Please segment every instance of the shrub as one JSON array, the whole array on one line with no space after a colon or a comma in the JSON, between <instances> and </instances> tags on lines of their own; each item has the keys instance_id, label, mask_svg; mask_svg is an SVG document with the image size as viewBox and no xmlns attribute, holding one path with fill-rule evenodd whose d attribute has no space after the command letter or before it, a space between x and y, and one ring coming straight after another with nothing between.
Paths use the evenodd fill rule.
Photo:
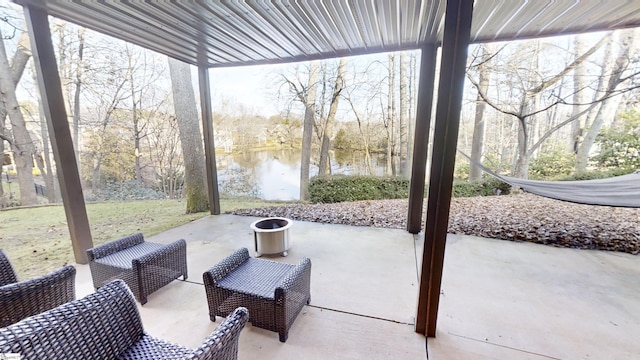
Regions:
<instances>
[{"instance_id":1,"label":"shrub","mask_svg":"<svg viewBox=\"0 0 640 360\"><path fill-rule=\"evenodd\" d=\"M409 179L401 177L350 176L342 175L335 175L333 176L321 176L313 177L310 181L309 187L310 199L312 203L330 203L350 201L408 198Z\"/></svg>"},{"instance_id":2,"label":"shrub","mask_svg":"<svg viewBox=\"0 0 640 360\"><path fill-rule=\"evenodd\" d=\"M621 119L617 125L604 129L597 137L597 141L600 147L599 154L592 158L600 169L626 169L627 172L631 172L636 169L640 169L640 111L634 110L621 115Z\"/></svg>"},{"instance_id":3,"label":"shrub","mask_svg":"<svg viewBox=\"0 0 640 360\"><path fill-rule=\"evenodd\" d=\"M574 169L576 158L575 154L563 151L558 148L550 152L542 154L537 158L532 160L530 165L529 172L530 178L535 179L548 179L560 176L565 176L571 174Z\"/></svg>"},{"instance_id":4,"label":"shrub","mask_svg":"<svg viewBox=\"0 0 640 360\"><path fill-rule=\"evenodd\" d=\"M509 194L511 189L511 185L493 177L486 177L479 181L455 180L453 185L452 194L453 197L473 197L480 196L503 195Z\"/></svg>"},{"instance_id":5,"label":"shrub","mask_svg":"<svg viewBox=\"0 0 640 360\"><path fill-rule=\"evenodd\" d=\"M585 180L602 179L607 178L624 175L631 173L633 171L626 169L612 169L614 170L602 171L594 171L575 173L574 174L558 178L559 181L568 181Z\"/></svg>"}]
</instances>

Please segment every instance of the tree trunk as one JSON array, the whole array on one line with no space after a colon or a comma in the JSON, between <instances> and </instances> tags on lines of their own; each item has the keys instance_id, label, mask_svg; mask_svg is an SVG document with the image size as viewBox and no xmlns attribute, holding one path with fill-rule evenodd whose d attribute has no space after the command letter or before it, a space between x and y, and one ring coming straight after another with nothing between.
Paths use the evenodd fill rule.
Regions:
<instances>
[{"instance_id":1,"label":"tree trunk","mask_svg":"<svg viewBox=\"0 0 640 360\"><path fill-rule=\"evenodd\" d=\"M53 203L60 202L61 197L58 184L53 173L53 169L50 149L49 144L49 137L47 121L40 93L41 92L37 91L35 92L38 103L39 116L40 132L42 140L42 153L36 155L37 164L45 183L46 191L46 196L49 203ZM33 80L36 84L37 82L35 67L32 67Z\"/></svg>"},{"instance_id":2,"label":"tree trunk","mask_svg":"<svg viewBox=\"0 0 640 360\"><path fill-rule=\"evenodd\" d=\"M323 133L319 166L319 175L331 174L331 169L329 153L331 139L333 136L333 124L335 121L335 117L338 107L341 93L344 86L344 77L346 69L346 59L341 57L339 63L330 105Z\"/></svg>"},{"instance_id":3,"label":"tree trunk","mask_svg":"<svg viewBox=\"0 0 640 360\"><path fill-rule=\"evenodd\" d=\"M482 172L480 168L475 166L473 162L481 163L484 148L485 126L484 114L486 107L486 103L478 93L476 101L474 127L472 139L471 154L470 156L472 160L470 163L469 180L476 181L482 179ZM491 70L486 63L490 55L490 49L488 44L483 44L482 47L481 63L478 67L479 76L478 87L478 91L486 94L488 91L490 80Z\"/></svg>"},{"instance_id":4,"label":"tree trunk","mask_svg":"<svg viewBox=\"0 0 640 360\"><path fill-rule=\"evenodd\" d=\"M409 73L408 75L409 79L407 89L408 93L407 112L407 137L406 152L408 161L407 162L406 171L408 177L411 172L412 161L413 157L414 134L415 108L414 104L415 102L415 93L416 95L415 87L418 81L416 74L416 54L409 54Z\"/></svg>"},{"instance_id":5,"label":"tree trunk","mask_svg":"<svg viewBox=\"0 0 640 360\"><path fill-rule=\"evenodd\" d=\"M80 29L78 33L78 61L76 65L76 71L74 85L75 83L73 106L73 142L77 163L80 164L79 147L80 146L79 142L80 112L80 98L82 82L83 69L84 39L85 29Z\"/></svg>"},{"instance_id":6,"label":"tree trunk","mask_svg":"<svg viewBox=\"0 0 640 360\"><path fill-rule=\"evenodd\" d=\"M301 153L300 191L300 200L305 201L309 201L309 175L312 137L315 120L315 113L317 89L318 85L319 66L317 61L310 62L309 79L307 87L306 96L304 100L305 107Z\"/></svg>"},{"instance_id":7,"label":"tree trunk","mask_svg":"<svg viewBox=\"0 0 640 360\"><path fill-rule=\"evenodd\" d=\"M369 137L369 132L363 129L363 122L360 115L353 102L351 96L347 96L346 99L349 104L354 115L357 123L359 132L362 140L362 145L364 150L365 162L365 168L367 176L372 174L372 168L370 152Z\"/></svg>"},{"instance_id":8,"label":"tree trunk","mask_svg":"<svg viewBox=\"0 0 640 360\"><path fill-rule=\"evenodd\" d=\"M392 54L388 54L388 91L386 125L387 136L386 159L386 175L391 177L394 173L393 159L394 151L395 136L394 127L394 119L395 103L394 99L395 79L395 56Z\"/></svg>"},{"instance_id":9,"label":"tree trunk","mask_svg":"<svg viewBox=\"0 0 640 360\"><path fill-rule=\"evenodd\" d=\"M102 151L98 152L94 160L94 164L92 174L92 180L91 184L92 194L96 192L98 188L98 184L100 183L100 175L102 159Z\"/></svg>"},{"instance_id":10,"label":"tree trunk","mask_svg":"<svg viewBox=\"0 0 640 360\"><path fill-rule=\"evenodd\" d=\"M138 115L138 100L136 97L136 92L134 78L133 73L135 72L131 70L129 79L131 96L132 108L132 119L134 140L135 172L136 181L141 184L142 182L142 169L140 159L141 155L140 146L141 134L140 123L140 119ZM128 63L130 69L133 69L131 54L127 50Z\"/></svg>"},{"instance_id":11,"label":"tree trunk","mask_svg":"<svg viewBox=\"0 0 640 360\"><path fill-rule=\"evenodd\" d=\"M26 128L26 124L22 115L16 96L14 83L10 65L9 65L3 41L0 40L0 90L2 94L2 101L9 117L12 127L12 137L11 146L14 156L21 195L21 205L32 205L37 204L37 199L35 191L32 170L33 166L32 159L34 152L32 140ZM2 35L0 32L0 39L2 39Z\"/></svg>"},{"instance_id":12,"label":"tree trunk","mask_svg":"<svg viewBox=\"0 0 640 360\"><path fill-rule=\"evenodd\" d=\"M190 65L169 57L169 66L176 118L178 123L185 168L185 186L187 201L186 213L204 212L209 209L207 189L205 178L206 174L204 158L203 142L200 130L194 91L192 86Z\"/></svg>"},{"instance_id":13,"label":"tree trunk","mask_svg":"<svg viewBox=\"0 0 640 360\"><path fill-rule=\"evenodd\" d=\"M40 120L40 127L43 143L42 158L43 164L38 164L41 168L41 173L44 179L46 190L46 196L49 203L54 203L59 202L60 196L58 187L52 170L51 157L49 145L49 136L47 124L43 106L38 92Z\"/></svg>"},{"instance_id":14,"label":"tree trunk","mask_svg":"<svg viewBox=\"0 0 640 360\"><path fill-rule=\"evenodd\" d=\"M580 172L586 171L589 158L589 154L597 136L607 116L611 116L612 111L615 116L615 110L618 104L615 98L607 98L601 105L582 142L579 147L576 158L575 171ZM637 45L637 41L634 41L634 33L633 29L628 29L623 32L621 38L622 43L620 52L615 61L615 64L607 83L605 94L596 94L596 97L606 96L612 93L621 82L622 73L624 72L630 61L629 55L633 52ZM613 59L610 43L608 44L605 53L605 59ZM603 71L604 74L605 69L611 66L604 66ZM608 65L608 61L604 62Z\"/></svg>"},{"instance_id":15,"label":"tree trunk","mask_svg":"<svg viewBox=\"0 0 640 360\"><path fill-rule=\"evenodd\" d=\"M410 123L408 114L410 109L409 90L407 82L408 73L407 75L406 52L400 52L400 71L399 75L400 79L399 92L399 111L400 133L400 141L399 150L401 158L404 159L401 174L409 178L411 169L411 160L409 157L408 143L409 143Z\"/></svg>"},{"instance_id":16,"label":"tree trunk","mask_svg":"<svg viewBox=\"0 0 640 360\"><path fill-rule=\"evenodd\" d=\"M585 104L586 102L585 90L587 85L586 80L587 73L584 65L581 64L575 67L573 79L574 89L573 100L574 104L572 116L575 116L583 110L585 106L579 104ZM585 116L575 118L571 125L571 131L570 146L572 152L577 153L578 147L580 144L583 130L585 126ZM576 57L583 53L585 48L584 39L585 35L576 35L574 41L574 52Z\"/></svg>"},{"instance_id":17,"label":"tree trunk","mask_svg":"<svg viewBox=\"0 0 640 360\"><path fill-rule=\"evenodd\" d=\"M527 151L529 140L529 130L527 126L526 118L518 118L518 135L517 158L515 170L515 177L526 179L528 176L528 172L530 156L529 152Z\"/></svg>"},{"instance_id":18,"label":"tree trunk","mask_svg":"<svg viewBox=\"0 0 640 360\"><path fill-rule=\"evenodd\" d=\"M23 73L27 63L31 56L30 41L27 32L22 32L20 37L16 51L11 61L10 70L11 74L11 78L15 87L18 83ZM2 136L8 137L8 134L5 134L5 124L7 113L3 102L0 102L0 157L4 152L4 141L2 141ZM0 185L0 199L2 199L4 195L3 187ZM2 167L0 164L0 179L2 176ZM2 41L1 37L0 41Z\"/></svg>"},{"instance_id":19,"label":"tree trunk","mask_svg":"<svg viewBox=\"0 0 640 360\"><path fill-rule=\"evenodd\" d=\"M518 121L518 133L517 156L516 164L514 174L516 177L525 179L528 178L528 170L530 157L529 146L531 142L532 132L530 126L531 123L535 124L536 115L527 116L537 110L539 97L542 90L538 90L528 94L521 99ZM539 67L539 63L538 59L540 47L540 40L535 40L533 53L530 59L528 77L525 81L529 84L528 88L535 88L534 84L538 83L537 75ZM542 89L542 84L536 87Z\"/></svg>"}]
</instances>

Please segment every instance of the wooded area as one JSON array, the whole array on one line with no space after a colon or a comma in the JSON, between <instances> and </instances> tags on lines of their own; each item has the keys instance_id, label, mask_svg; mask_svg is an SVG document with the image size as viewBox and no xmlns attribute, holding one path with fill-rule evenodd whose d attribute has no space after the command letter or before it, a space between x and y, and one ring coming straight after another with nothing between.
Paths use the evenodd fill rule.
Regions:
<instances>
[{"instance_id":1,"label":"wooded area","mask_svg":"<svg viewBox=\"0 0 640 360\"><path fill-rule=\"evenodd\" d=\"M640 30L628 29L614 32L500 43L473 45L469 50L466 87L458 149L497 172L522 177L553 179L590 170L630 172L640 168L640 112L639 103ZM167 198L187 197L187 212L205 211L208 207L202 137L190 66L154 53L55 19L52 31L70 126L86 197L98 200L111 184L136 183L132 191ZM414 51L394 53L292 64L286 71L271 74L268 89L282 110L276 114L255 113L221 93L213 110L215 141L220 151L245 151L254 148L301 148L300 199L308 200L309 165L319 166L319 176L332 173L330 152L340 148L362 152L371 174L371 153L385 153L387 176L409 176L413 143L420 52ZM0 94L0 145L5 161L0 177L16 176L20 190L19 204L28 205L39 202L33 186L40 178L47 189L47 202L57 202L55 170L48 140L47 128L33 74L29 41L19 10L13 7L0 7ZM457 160L456 177L477 181L483 174L461 158ZM6 195L0 185L0 206L17 205Z\"/></svg>"}]
</instances>

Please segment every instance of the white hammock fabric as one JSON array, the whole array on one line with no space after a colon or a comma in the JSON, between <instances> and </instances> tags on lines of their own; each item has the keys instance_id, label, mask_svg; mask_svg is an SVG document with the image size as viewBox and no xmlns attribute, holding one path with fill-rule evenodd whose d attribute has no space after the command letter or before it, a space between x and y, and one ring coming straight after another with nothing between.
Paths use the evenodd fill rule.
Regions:
<instances>
[{"instance_id":1,"label":"white hammock fabric","mask_svg":"<svg viewBox=\"0 0 640 360\"><path fill-rule=\"evenodd\" d=\"M640 172L637 171L631 174L603 179L586 180L576 181L541 181L516 178L499 175L493 172L482 165L470 159L466 154L462 153L462 155L468 158L473 164L489 174L505 182L518 187L527 192L541 196L559 200L582 204L618 207L635 208L640 208Z\"/></svg>"},{"instance_id":2,"label":"white hammock fabric","mask_svg":"<svg viewBox=\"0 0 640 360\"><path fill-rule=\"evenodd\" d=\"M519 187L524 191L538 195L555 199L582 204L596 205L617 207L640 208L640 172L626 175L603 179L575 181L540 181L521 179L491 174L510 184Z\"/></svg>"}]
</instances>

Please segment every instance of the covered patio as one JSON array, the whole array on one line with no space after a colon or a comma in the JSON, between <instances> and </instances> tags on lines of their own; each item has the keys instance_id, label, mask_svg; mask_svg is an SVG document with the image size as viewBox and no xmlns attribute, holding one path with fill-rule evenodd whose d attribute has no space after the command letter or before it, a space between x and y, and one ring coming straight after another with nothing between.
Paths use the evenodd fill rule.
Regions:
<instances>
[{"instance_id":1,"label":"covered patio","mask_svg":"<svg viewBox=\"0 0 640 360\"><path fill-rule=\"evenodd\" d=\"M299 223L293 231L295 246L284 260L293 262L305 255L312 259L312 303L295 323L287 344L279 344L269 332L249 327L240 343L240 357L331 358L425 358L425 336L436 337L436 323L440 313L439 338L427 340L430 358L620 358L640 352L627 335L638 332L638 307L637 262L623 255L552 249L527 245L446 235L468 44L474 42L497 41L640 26L640 3L630 1L610 3L598 1L484 1L476 0L308 2L288 1L199 2L190 7L179 2L119 2L16 0L24 6L64 202L77 264L86 263L85 250L93 246L60 86L47 15L56 16L198 66L209 194L211 213L220 214L208 68L310 60L407 49L422 49L411 179L407 232ZM220 215L210 217L155 237L155 242L184 237L189 243L190 282L175 282L154 294L142 310L149 333L192 346L216 325L208 323L199 274L236 248L250 245L249 218ZM424 234L421 230L425 179L438 47L442 47L442 63L435 115L435 128ZM87 265L78 265L79 297L92 291ZM610 306L607 293L619 300L619 306Z\"/></svg>"},{"instance_id":2,"label":"covered patio","mask_svg":"<svg viewBox=\"0 0 640 360\"><path fill-rule=\"evenodd\" d=\"M423 243L423 235L413 235L401 230L325 224L295 221L291 229L291 247L288 257L276 257L271 260L297 263L304 255L312 260L311 304L305 307L294 323L286 343L279 342L277 333L247 325L240 338L239 359L265 358L300 359L624 359L640 354L640 346L632 335L640 331L640 282L640 264L632 254L555 248L540 245L449 234L440 304L438 337L426 339L414 331L419 262ZM149 296L148 303L139 307L147 332L154 336L195 348L220 322L210 323L202 277L204 271L239 247L247 247L253 256L253 234L249 225L258 218L223 214L204 218L152 237L150 241L165 243L181 238L186 238L189 279L185 282L177 280ZM77 297L93 292L88 265L77 265Z\"/></svg>"}]
</instances>

